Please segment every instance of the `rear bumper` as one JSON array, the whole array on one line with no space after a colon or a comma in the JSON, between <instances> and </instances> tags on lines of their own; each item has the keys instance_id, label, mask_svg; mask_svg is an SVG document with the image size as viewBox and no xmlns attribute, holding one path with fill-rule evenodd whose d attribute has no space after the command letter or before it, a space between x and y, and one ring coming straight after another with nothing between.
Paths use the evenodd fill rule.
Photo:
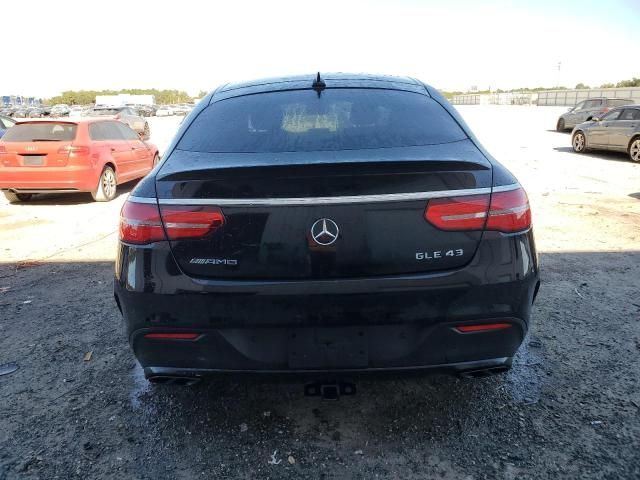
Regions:
<instances>
[{"instance_id":1,"label":"rear bumper","mask_svg":"<svg viewBox=\"0 0 640 480\"><path fill-rule=\"evenodd\" d=\"M147 379L198 379L213 376L232 379L236 381L302 381L306 382L366 379L397 379L401 377L411 377L439 373L443 373L464 376L485 376L506 371L511 367L512 357L503 357L483 360L446 364L396 368L389 367L385 368L350 369L330 370L273 370L269 371L261 370L230 370L163 367L148 366L144 368L144 374Z\"/></svg>"},{"instance_id":2,"label":"rear bumper","mask_svg":"<svg viewBox=\"0 0 640 480\"><path fill-rule=\"evenodd\" d=\"M67 166L65 167L0 167L0 189L26 193L33 193L57 191L93 191L96 187L100 173L95 171L91 166Z\"/></svg>"},{"instance_id":3,"label":"rear bumper","mask_svg":"<svg viewBox=\"0 0 640 480\"><path fill-rule=\"evenodd\" d=\"M527 332L531 306L539 285L538 266L532 232L517 235L486 234L472 262L464 268L436 274L332 280L295 281L231 281L194 279L182 274L165 242L143 247L120 244L116 266L115 296L123 314L130 343L136 356L149 375L159 372L190 372L194 375L231 373L310 374L333 372L347 373L460 370L468 367L470 362L500 363L514 355ZM454 328L459 325L497 322L509 324L509 328L483 333L461 333ZM189 332L199 334L194 340L174 340L147 338L145 334L159 332Z\"/></svg>"}]
</instances>

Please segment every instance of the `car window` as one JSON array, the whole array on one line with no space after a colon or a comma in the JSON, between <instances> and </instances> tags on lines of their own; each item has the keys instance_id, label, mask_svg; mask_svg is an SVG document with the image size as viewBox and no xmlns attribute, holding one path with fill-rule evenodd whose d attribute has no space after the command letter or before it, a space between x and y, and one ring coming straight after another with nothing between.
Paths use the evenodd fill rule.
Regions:
<instances>
[{"instance_id":1,"label":"car window","mask_svg":"<svg viewBox=\"0 0 640 480\"><path fill-rule=\"evenodd\" d=\"M89 125L89 134L91 139L97 141L118 141L123 140L123 137L118 126L117 122L97 122Z\"/></svg>"},{"instance_id":2,"label":"car window","mask_svg":"<svg viewBox=\"0 0 640 480\"><path fill-rule=\"evenodd\" d=\"M119 109L99 108L98 109L94 109L90 111L90 115L93 116L114 116L119 114L120 110Z\"/></svg>"},{"instance_id":3,"label":"car window","mask_svg":"<svg viewBox=\"0 0 640 480\"><path fill-rule=\"evenodd\" d=\"M640 110L638 109L624 109L621 114L619 118L621 120L636 120L640 119Z\"/></svg>"},{"instance_id":4,"label":"car window","mask_svg":"<svg viewBox=\"0 0 640 480\"><path fill-rule=\"evenodd\" d=\"M92 140L101 141L113 141L124 140L119 128L117 122L96 122L89 125L89 135Z\"/></svg>"},{"instance_id":5,"label":"car window","mask_svg":"<svg viewBox=\"0 0 640 480\"><path fill-rule=\"evenodd\" d=\"M587 109L596 108L600 106L602 103L602 101L598 99L599 100L589 100L585 102L585 106L582 108Z\"/></svg>"},{"instance_id":6,"label":"car window","mask_svg":"<svg viewBox=\"0 0 640 480\"><path fill-rule=\"evenodd\" d=\"M345 89L325 89L320 96L311 89L264 93L221 100L210 105L191 124L178 144L177 149L204 152L257 152L326 151L383 148L437 144L457 141L467 138L462 129L442 106L425 95L402 91L375 89Z\"/></svg>"},{"instance_id":7,"label":"car window","mask_svg":"<svg viewBox=\"0 0 640 480\"><path fill-rule=\"evenodd\" d=\"M90 124L88 128L90 139L94 141L102 141L107 140L106 133L105 129L103 128L104 122L99 122Z\"/></svg>"},{"instance_id":8,"label":"car window","mask_svg":"<svg viewBox=\"0 0 640 480\"><path fill-rule=\"evenodd\" d=\"M573 110L579 110L583 109L586 102L587 101L582 101L575 106Z\"/></svg>"},{"instance_id":9,"label":"car window","mask_svg":"<svg viewBox=\"0 0 640 480\"><path fill-rule=\"evenodd\" d=\"M613 110L603 117L602 121L603 120L609 121L616 120L619 118L622 111L623 110Z\"/></svg>"},{"instance_id":10,"label":"car window","mask_svg":"<svg viewBox=\"0 0 640 480\"><path fill-rule=\"evenodd\" d=\"M138 140L140 139L137 133L133 130L127 125L123 123L118 123L117 126L120 131L121 135L127 140Z\"/></svg>"},{"instance_id":11,"label":"car window","mask_svg":"<svg viewBox=\"0 0 640 480\"><path fill-rule=\"evenodd\" d=\"M72 141L76 138L77 125L73 124L56 122L40 122L34 123L18 124L9 129L2 138L2 142L22 142L45 141Z\"/></svg>"},{"instance_id":12,"label":"car window","mask_svg":"<svg viewBox=\"0 0 640 480\"><path fill-rule=\"evenodd\" d=\"M105 127L108 131L109 138L112 140L119 140L121 141L125 139L120 128L120 122L114 121L105 122Z\"/></svg>"}]
</instances>

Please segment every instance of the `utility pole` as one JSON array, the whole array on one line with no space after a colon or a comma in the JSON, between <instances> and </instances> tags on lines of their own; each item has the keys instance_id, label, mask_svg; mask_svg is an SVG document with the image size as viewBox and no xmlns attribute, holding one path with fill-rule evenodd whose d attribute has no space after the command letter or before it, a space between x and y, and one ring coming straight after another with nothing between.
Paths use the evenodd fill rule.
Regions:
<instances>
[{"instance_id":1,"label":"utility pole","mask_svg":"<svg viewBox=\"0 0 640 480\"><path fill-rule=\"evenodd\" d=\"M557 64L557 75L556 84L556 88L559 88L560 84L560 78L561 66L561 62L560 60Z\"/></svg>"}]
</instances>

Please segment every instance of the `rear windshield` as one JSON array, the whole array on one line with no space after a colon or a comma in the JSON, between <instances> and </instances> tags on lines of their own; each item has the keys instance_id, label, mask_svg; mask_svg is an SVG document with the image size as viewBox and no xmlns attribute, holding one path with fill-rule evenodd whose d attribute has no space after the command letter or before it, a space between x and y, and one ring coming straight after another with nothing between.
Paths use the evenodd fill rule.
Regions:
<instances>
[{"instance_id":1,"label":"rear windshield","mask_svg":"<svg viewBox=\"0 0 640 480\"><path fill-rule=\"evenodd\" d=\"M38 122L40 123L21 124L17 124L6 132L2 138L2 142L26 142L49 141L72 141L76 138L77 125L68 123L50 122Z\"/></svg>"},{"instance_id":2,"label":"rear windshield","mask_svg":"<svg viewBox=\"0 0 640 480\"><path fill-rule=\"evenodd\" d=\"M121 109L94 109L89 112L91 116L114 116L120 113Z\"/></svg>"},{"instance_id":3,"label":"rear windshield","mask_svg":"<svg viewBox=\"0 0 640 480\"><path fill-rule=\"evenodd\" d=\"M348 150L427 145L452 142L466 138L465 133L442 106L425 95L401 91L374 89L325 89L320 96L313 90L285 91L243 96L220 101L208 106L188 128L177 147L182 150L202 152L247 153Z\"/></svg>"},{"instance_id":4,"label":"rear windshield","mask_svg":"<svg viewBox=\"0 0 640 480\"><path fill-rule=\"evenodd\" d=\"M633 101L629 99L610 99L609 101L609 105L614 106L621 106L626 105L633 104Z\"/></svg>"}]
</instances>

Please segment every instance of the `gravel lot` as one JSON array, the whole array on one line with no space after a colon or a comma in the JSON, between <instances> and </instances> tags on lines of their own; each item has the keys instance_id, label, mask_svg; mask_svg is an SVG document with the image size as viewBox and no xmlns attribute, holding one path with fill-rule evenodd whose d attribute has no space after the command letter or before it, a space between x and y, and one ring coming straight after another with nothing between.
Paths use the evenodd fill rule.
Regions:
<instances>
[{"instance_id":1,"label":"gravel lot","mask_svg":"<svg viewBox=\"0 0 640 480\"><path fill-rule=\"evenodd\" d=\"M640 164L632 164L625 155L609 153L573 154L569 135L553 132L559 110L552 107L471 107L459 108L486 147L517 175L530 194L542 267L542 287L534 310L532 328L509 374L483 379L458 379L444 376L360 383L358 395L332 403L302 396L302 385L258 385L211 382L191 388L148 385L129 350L112 295L112 270L119 210L131 185L112 203L92 203L89 194L47 196L20 206L0 201L0 363L17 362L16 372L0 376L0 478L138 478L396 478L401 479L640 478ZM151 118L152 138L163 150L177 125L177 118Z\"/></svg>"}]
</instances>

